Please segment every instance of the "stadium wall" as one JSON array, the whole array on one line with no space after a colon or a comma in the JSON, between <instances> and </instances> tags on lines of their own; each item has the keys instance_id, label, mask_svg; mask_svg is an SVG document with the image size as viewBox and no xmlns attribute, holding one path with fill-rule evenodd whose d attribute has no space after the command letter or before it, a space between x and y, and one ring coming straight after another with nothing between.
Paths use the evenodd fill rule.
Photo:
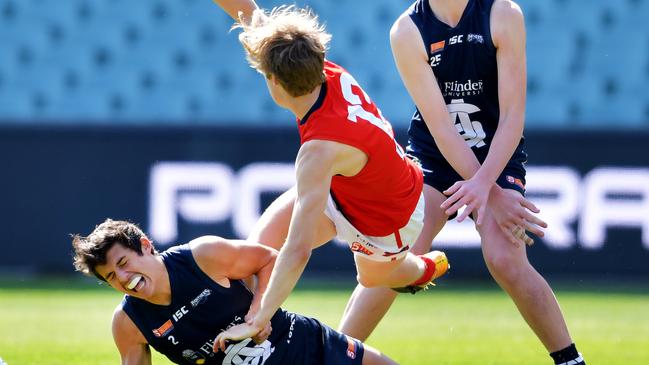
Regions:
<instances>
[{"instance_id":1,"label":"stadium wall","mask_svg":"<svg viewBox=\"0 0 649 365\"><path fill-rule=\"evenodd\" d=\"M160 248L183 242L200 235L211 234L229 237L245 237L261 212L278 194L293 184L293 160L299 147L298 135L293 128L273 128L179 127L153 128L125 126L5 126L0 126L0 154L4 163L0 188L3 204L0 214L2 233L0 237L0 271L72 273L70 233L87 234L96 225L108 217L136 222L145 229ZM551 131L534 131L527 134L527 149L529 154L528 195L542 210L542 216L550 225L544 240L539 239L529 251L530 259L543 274L562 276L625 276L649 279L649 132L571 132L563 130L559 133ZM469 222L462 224L451 222L438 237L434 246L446 251L453 263L453 277L487 276L481 257L478 238ZM308 271L315 274L353 270L353 257L343 245L335 243L319 248L312 257ZM400 141L405 141L405 130L399 130Z\"/></svg>"}]
</instances>

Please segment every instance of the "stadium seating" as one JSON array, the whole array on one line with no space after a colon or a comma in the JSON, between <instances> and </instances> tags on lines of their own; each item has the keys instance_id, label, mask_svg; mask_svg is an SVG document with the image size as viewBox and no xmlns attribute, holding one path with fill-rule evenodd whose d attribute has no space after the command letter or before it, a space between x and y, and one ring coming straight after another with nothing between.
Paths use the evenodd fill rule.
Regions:
<instances>
[{"instance_id":1,"label":"stadium seating","mask_svg":"<svg viewBox=\"0 0 649 365\"><path fill-rule=\"evenodd\" d=\"M209 0L72 0L61 2L42 0L3 0L0 5L0 121L7 123L154 123L287 124L292 120L290 114L277 108L265 91L263 79L247 65L235 31L228 32L233 21ZM649 82L649 28L644 24L649 16L649 0L519 0L527 23L528 89L527 124L529 128L589 128L636 128L649 125L649 97L643 86ZM345 66L356 78L394 124L406 125L414 107L401 83L392 58L388 40L391 24L411 3L407 0L302 0L296 4L312 6L334 36L329 58ZM267 8L283 3L278 0L258 2Z\"/></svg>"}]
</instances>

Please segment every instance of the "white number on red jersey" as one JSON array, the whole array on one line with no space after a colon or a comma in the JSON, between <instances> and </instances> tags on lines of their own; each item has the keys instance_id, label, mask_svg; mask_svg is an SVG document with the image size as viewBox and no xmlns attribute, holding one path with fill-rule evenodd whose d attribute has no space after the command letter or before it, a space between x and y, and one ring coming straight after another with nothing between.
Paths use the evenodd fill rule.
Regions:
<instances>
[{"instance_id":1,"label":"white number on red jersey","mask_svg":"<svg viewBox=\"0 0 649 365\"><path fill-rule=\"evenodd\" d=\"M355 123L357 122L357 117L359 117L378 127L390 136L395 143L397 153L403 158L405 154L402 148L394 139L394 135L392 127L388 121L383 116L380 110L377 107L378 116L369 111L365 110L362 105L362 102L359 96L353 93L352 86L356 86L362 93L366 103L372 103L369 97L354 78L349 73L343 72L340 78L341 86L344 98L351 105L348 105L348 120Z\"/></svg>"}]
</instances>

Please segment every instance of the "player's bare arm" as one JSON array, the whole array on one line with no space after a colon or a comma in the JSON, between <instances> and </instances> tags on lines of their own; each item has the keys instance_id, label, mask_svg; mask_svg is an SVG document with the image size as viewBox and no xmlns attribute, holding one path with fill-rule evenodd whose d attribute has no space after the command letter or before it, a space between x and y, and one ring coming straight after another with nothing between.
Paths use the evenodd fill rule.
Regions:
<instances>
[{"instance_id":1,"label":"player's bare arm","mask_svg":"<svg viewBox=\"0 0 649 365\"><path fill-rule=\"evenodd\" d=\"M150 349L146 340L142 334L125 312L119 306L114 313L112 323L112 330L114 341L120 354L122 365L152 365Z\"/></svg>"},{"instance_id":2,"label":"player's bare arm","mask_svg":"<svg viewBox=\"0 0 649 365\"><path fill-rule=\"evenodd\" d=\"M258 279L251 306L251 312L255 313L260 306L261 298L267 287L277 254L277 251L269 247L256 243L240 240L227 240L217 236L202 236L190 242L192 253L200 268L216 282L226 284L229 279L236 280L248 278L253 275Z\"/></svg>"},{"instance_id":3,"label":"player's bare arm","mask_svg":"<svg viewBox=\"0 0 649 365\"><path fill-rule=\"evenodd\" d=\"M235 20L239 21L239 12L242 12L244 17L245 18L249 19L252 14L254 10L258 8L257 4L252 0L213 0L213 2L220 6L223 10Z\"/></svg>"},{"instance_id":4,"label":"player's bare arm","mask_svg":"<svg viewBox=\"0 0 649 365\"><path fill-rule=\"evenodd\" d=\"M525 32L522 10L514 3L508 0L494 2L491 15L491 33L497 52L499 103L500 111L499 124L485 162L472 180L492 187L489 197L489 205L502 230L512 243L518 244L519 240L512 232L518 226L542 237L544 232L538 227L547 227L546 223L533 214L539 212L537 207L519 194L512 194L494 184L511 157L521 138L524 126L526 83ZM448 192L453 195L441 206L448 208L446 212L452 214L472 198L468 192L459 190L472 182L463 181L455 184ZM458 220L469 214L471 206L468 207ZM531 243L530 239L525 237L526 243Z\"/></svg>"},{"instance_id":5,"label":"player's bare arm","mask_svg":"<svg viewBox=\"0 0 649 365\"><path fill-rule=\"evenodd\" d=\"M522 12L517 5L508 0L495 1L491 11L491 32L494 45L497 50L498 84L500 115L498 127L486 159L483 165L476 174L474 181L494 187L492 190L494 194L502 193L502 189L496 187L494 183L511 157L522 136L524 122L526 85L525 30ZM468 181L459 182L447 191L453 195L442 206L447 208L447 213L453 214L467 202L460 190ZM523 224L521 216L509 224ZM461 220L468 214L470 209L466 209L464 214L457 219Z\"/></svg>"},{"instance_id":6,"label":"player's bare arm","mask_svg":"<svg viewBox=\"0 0 649 365\"><path fill-rule=\"evenodd\" d=\"M297 194L288 234L287 241L280 251L276 267L273 271L269 287L262 300L262 307L255 319L254 324L260 326L270 320L270 318L292 291L310 257L315 234L314 229L325 207L331 182L333 164L335 160L335 151L327 145L318 141L314 141L304 145L298 154L296 163L297 185Z\"/></svg>"},{"instance_id":7,"label":"player's bare arm","mask_svg":"<svg viewBox=\"0 0 649 365\"><path fill-rule=\"evenodd\" d=\"M331 185L331 178L335 175L353 176L360 172L367 161L367 156L358 149L336 142L316 140L305 143L301 148L297 157L296 165L297 183L297 196L289 229L288 238L278 257L267 292L263 296L261 309L255 319L256 325L266 323L285 300L293 289L304 269L310 257L313 243L317 241L315 228L323 216Z\"/></svg>"},{"instance_id":8,"label":"player's bare arm","mask_svg":"<svg viewBox=\"0 0 649 365\"><path fill-rule=\"evenodd\" d=\"M507 163L520 140L524 127L526 92L526 62L525 45L526 37L523 13L518 5L508 0L499 0L494 3L491 13L491 35L497 51L499 108L500 112L499 124L486 159L479 173L484 173L488 180L495 180ZM548 225L530 212L539 213L538 208L518 194L509 194L495 184L490 196L490 207L503 232L509 237L512 242L517 242L511 233L517 226L523 227L541 238L545 233L538 227L544 228ZM499 202L513 198L519 201L526 209L505 209Z\"/></svg>"},{"instance_id":9,"label":"player's bare arm","mask_svg":"<svg viewBox=\"0 0 649 365\"><path fill-rule=\"evenodd\" d=\"M491 32L496 51L498 74L498 90L500 115L497 128L486 159L477 175L484 176L484 180L494 183L503 170L518 145L523 133L525 113L526 81L525 29L522 11L517 5L507 0L501 0L494 3L491 13Z\"/></svg>"},{"instance_id":10,"label":"player's bare arm","mask_svg":"<svg viewBox=\"0 0 649 365\"><path fill-rule=\"evenodd\" d=\"M359 150L336 142L316 140L305 143L300 149L296 160L297 194L286 243L281 249L266 292L262 299L261 308L252 322L236 326L220 334L215 342L215 348L226 349L225 341L243 339L254 335L259 332L290 294L301 275L310 257L313 245L317 240L315 228L322 218L329 194L332 176L337 174L352 176L360 172L367 161L365 154Z\"/></svg>"}]
</instances>

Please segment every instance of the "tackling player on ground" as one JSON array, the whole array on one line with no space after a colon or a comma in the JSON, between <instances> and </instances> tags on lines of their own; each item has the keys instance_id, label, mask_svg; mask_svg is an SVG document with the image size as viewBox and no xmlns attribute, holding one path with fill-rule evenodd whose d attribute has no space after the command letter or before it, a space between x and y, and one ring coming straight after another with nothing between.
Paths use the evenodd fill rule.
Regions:
<instances>
[{"instance_id":1,"label":"tackling player on ground","mask_svg":"<svg viewBox=\"0 0 649 365\"><path fill-rule=\"evenodd\" d=\"M228 344L214 340L219 332L243 322L246 316L258 306L261 295L265 289L277 255L275 249L245 241L229 240L214 236L199 237L187 244L173 247L161 253L157 252L148 237L134 224L124 221L108 220L97 226L87 237L75 235L73 239L75 268L85 274L93 275L126 295L114 312L112 324L113 335L123 365L140 365L151 364L150 346L177 364L220 365L250 364L267 365L392 365L397 364L374 349L335 331L315 319L277 309L271 318L272 328L268 326L254 339L247 338L238 343ZM254 295L240 279L255 275L258 283Z\"/></svg>"}]
</instances>

